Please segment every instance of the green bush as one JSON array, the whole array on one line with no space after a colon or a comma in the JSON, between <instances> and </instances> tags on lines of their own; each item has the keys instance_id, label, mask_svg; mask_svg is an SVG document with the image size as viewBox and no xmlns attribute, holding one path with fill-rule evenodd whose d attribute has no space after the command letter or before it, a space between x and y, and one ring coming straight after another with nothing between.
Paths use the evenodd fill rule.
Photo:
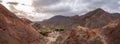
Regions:
<instances>
[{"instance_id":1,"label":"green bush","mask_svg":"<svg viewBox=\"0 0 120 44\"><path fill-rule=\"evenodd\" d=\"M49 32L39 32L40 34L44 36L48 36Z\"/></svg>"},{"instance_id":2,"label":"green bush","mask_svg":"<svg viewBox=\"0 0 120 44\"><path fill-rule=\"evenodd\" d=\"M55 28L50 29L54 31L60 31L58 32L63 31L66 29Z\"/></svg>"}]
</instances>

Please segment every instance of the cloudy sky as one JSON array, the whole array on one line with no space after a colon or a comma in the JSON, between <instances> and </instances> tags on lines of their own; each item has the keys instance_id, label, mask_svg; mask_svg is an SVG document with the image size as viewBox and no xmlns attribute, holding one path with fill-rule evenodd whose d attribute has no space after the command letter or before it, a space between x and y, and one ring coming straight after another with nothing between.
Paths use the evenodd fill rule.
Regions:
<instances>
[{"instance_id":1,"label":"cloudy sky","mask_svg":"<svg viewBox=\"0 0 120 44\"><path fill-rule=\"evenodd\" d=\"M15 13L16 13L16 15L20 17L24 17L29 19L33 21L41 21L45 19L47 19L53 16L57 15L72 16L78 14L78 15L82 15L88 12L97 8L101 8L105 10L105 11L112 12L110 13L119 12L120 14L120 0L0 0L0 2L10 10Z\"/></svg>"}]
</instances>

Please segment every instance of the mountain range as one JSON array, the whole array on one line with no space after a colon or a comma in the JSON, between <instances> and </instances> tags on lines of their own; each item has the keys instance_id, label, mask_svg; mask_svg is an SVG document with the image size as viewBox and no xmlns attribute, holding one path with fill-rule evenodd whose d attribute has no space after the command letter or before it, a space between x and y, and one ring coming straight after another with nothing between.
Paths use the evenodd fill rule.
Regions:
<instances>
[{"instance_id":1,"label":"mountain range","mask_svg":"<svg viewBox=\"0 0 120 44\"><path fill-rule=\"evenodd\" d=\"M120 14L118 13L111 13L107 12L100 8L99 8L97 9L96 9L85 14L86 15L78 16L80 15L70 16L72 17L58 15L51 18L47 20L41 22L37 22L40 24L44 26L48 26L53 27L67 29L71 29L73 27L77 26L81 26L90 28L95 29L96 28L100 28L106 25L110 22L118 18L120 18Z\"/></svg>"},{"instance_id":2,"label":"mountain range","mask_svg":"<svg viewBox=\"0 0 120 44\"><path fill-rule=\"evenodd\" d=\"M79 15L71 16L67 17L69 16L60 16L62 15L55 16L47 20L45 20L41 22L33 22L28 19L24 18L20 18L15 15L15 14L11 12L2 5L0 3L0 44L120 44L120 34L119 36L120 32L120 14L118 13L111 13L107 12L100 8L94 10L89 12L84 15L80 16Z\"/></svg>"}]
</instances>

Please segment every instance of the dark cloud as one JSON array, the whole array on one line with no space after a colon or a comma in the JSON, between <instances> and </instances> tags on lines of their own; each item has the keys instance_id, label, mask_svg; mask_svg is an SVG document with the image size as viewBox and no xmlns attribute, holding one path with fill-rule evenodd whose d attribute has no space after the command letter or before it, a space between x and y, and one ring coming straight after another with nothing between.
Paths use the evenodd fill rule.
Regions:
<instances>
[{"instance_id":1,"label":"dark cloud","mask_svg":"<svg viewBox=\"0 0 120 44\"><path fill-rule=\"evenodd\" d=\"M49 8L45 9L47 8L43 9L44 10L39 12L47 13L63 13L71 11L71 8L69 7L60 7L56 8Z\"/></svg>"},{"instance_id":2,"label":"dark cloud","mask_svg":"<svg viewBox=\"0 0 120 44\"><path fill-rule=\"evenodd\" d=\"M37 7L42 6L47 6L56 4L61 2L61 0L33 0L33 6Z\"/></svg>"},{"instance_id":3,"label":"dark cloud","mask_svg":"<svg viewBox=\"0 0 120 44\"><path fill-rule=\"evenodd\" d=\"M110 10L112 11L112 10L116 10L117 11L119 10L120 4L118 4L118 2L119 0L37 0L33 2L33 5L35 8L37 12L42 12L43 13L59 14L60 15L60 14L63 15L64 14L65 15L65 14L67 15L68 14L70 15L71 14L72 15L72 14L79 14L82 15L82 13L85 13L87 12L94 9L101 8L105 9L106 11L109 11ZM51 8L50 6L57 5L57 4L63 3L63 5L62 6L58 6L58 7L57 6L53 8ZM78 7L76 7L77 9L75 11L73 11L74 7L70 7L70 6L74 6L74 4L77 4L78 5ZM86 6L83 5L84 7L81 6L81 4L89 4ZM68 3L68 5L70 5L70 6L66 6L66 5L64 5L65 4ZM81 9L85 7L85 9ZM70 5L70 4L73 4L73 5ZM47 7L47 8L44 8L44 7ZM76 2L76 1L78 1ZM80 7L79 7L80 6ZM50 7L50 8L49 7ZM107 8L107 9L106 8Z\"/></svg>"},{"instance_id":4,"label":"dark cloud","mask_svg":"<svg viewBox=\"0 0 120 44\"><path fill-rule=\"evenodd\" d=\"M0 3L2 3L2 0L0 0Z\"/></svg>"},{"instance_id":5,"label":"dark cloud","mask_svg":"<svg viewBox=\"0 0 120 44\"><path fill-rule=\"evenodd\" d=\"M21 3L13 2L9 2L7 3L12 5L10 6L9 6L11 10L12 10L18 14L23 14L21 15L17 15L21 17L26 17L33 20L37 20L40 21L38 19L42 20L48 18L49 18L55 15L62 15L69 16L78 15L82 15L94 9L101 8L105 10L105 11L112 12L120 12L120 3L119 5L120 1L120 0L33 0L32 7L34 7L33 13L38 13L37 17L36 15L35 17L34 15L36 14L30 15L28 14L23 11L19 11L12 6L18 6L16 5ZM20 5L26 6L28 5L22 4ZM40 15L39 13L43 13L41 14ZM41 16L43 17L40 17Z\"/></svg>"},{"instance_id":6,"label":"dark cloud","mask_svg":"<svg viewBox=\"0 0 120 44\"><path fill-rule=\"evenodd\" d=\"M68 6L60 5L59 4L64 2L64 0L36 0L32 2L34 3L32 4L35 8L35 11L39 13L39 12L43 13L56 14L64 14L68 13L73 9ZM50 7L53 6L55 7Z\"/></svg>"},{"instance_id":7,"label":"dark cloud","mask_svg":"<svg viewBox=\"0 0 120 44\"><path fill-rule=\"evenodd\" d=\"M7 2L7 4L18 5L18 2Z\"/></svg>"},{"instance_id":8,"label":"dark cloud","mask_svg":"<svg viewBox=\"0 0 120 44\"><path fill-rule=\"evenodd\" d=\"M120 0L31 0L33 1L32 6L34 9L33 11L29 13L25 13L25 11L21 11L18 9L14 7L17 7L18 5L27 6L31 7L31 3L30 5L28 4L29 5L25 4L29 2L21 3L23 2L19 2L17 3L16 1L10 2L12 1L8 1L8 2L5 0L4 1L2 0L0 0L0 4L2 1L5 2L9 3L8 4L10 9L17 14L20 14L20 17L26 17L27 15L27 18L34 19L34 20L38 20L38 19L42 20L51 16L51 17L55 15L59 15L72 16L77 14L82 15L90 11L95 9L100 8L104 9L105 11L112 12L120 12ZM36 14L38 15L35 15Z\"/></svg>"},{"instance_id":9,"label":"dark cloud","mask_svg":"<svg viewBox=\"0 0 120 44\"><path fill-rule=\"evenodd\" d=\"M85 3L89 3L88 7L87 5L88 9L91 9L102 8L106 10L105 8L106 8L112 11L113 10L119 11L118 10L120 6L120 4L118 4L118 1L120 0L91 0L93 1L88 0L84 0Z\"/></svg>"}]
</instances>

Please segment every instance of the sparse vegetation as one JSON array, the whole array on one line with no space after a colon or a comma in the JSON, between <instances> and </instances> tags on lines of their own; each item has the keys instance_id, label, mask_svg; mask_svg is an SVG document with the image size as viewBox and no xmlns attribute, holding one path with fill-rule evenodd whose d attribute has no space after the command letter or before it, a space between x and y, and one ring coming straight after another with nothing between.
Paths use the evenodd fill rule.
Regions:
<instances>
[{"instance_id":1,"label":"sparse vegetation","mask_svg":"<svg viewBox=\"0 0 120 44\"><path fill-rule=\"evenodd\" d=\"M49 32L39 32L40 34L44 36L48 36Z\"/></svg>"},{"instance_id":2,"label":"sparse vegetation","mask_svg":"<svg viewBox=\"0 0 120 44\"><path fill-rule=\"evenodd\" d=\"M58 28L46 26L42 26L42 28L49 29L53 31L58 31L56 32L64 31L66 29Z\"/></svg>"},{"instance_id":3,"label":"sparse vegetation","mask_svg":"<svg viewBox=\"0 0 120 44\"><path fill-rule=\"evenodd\" d=\"M57 31L58 32L66 30L64 29L56 28L52 28L53 31Z\"/></svg>"}]
</instances>

